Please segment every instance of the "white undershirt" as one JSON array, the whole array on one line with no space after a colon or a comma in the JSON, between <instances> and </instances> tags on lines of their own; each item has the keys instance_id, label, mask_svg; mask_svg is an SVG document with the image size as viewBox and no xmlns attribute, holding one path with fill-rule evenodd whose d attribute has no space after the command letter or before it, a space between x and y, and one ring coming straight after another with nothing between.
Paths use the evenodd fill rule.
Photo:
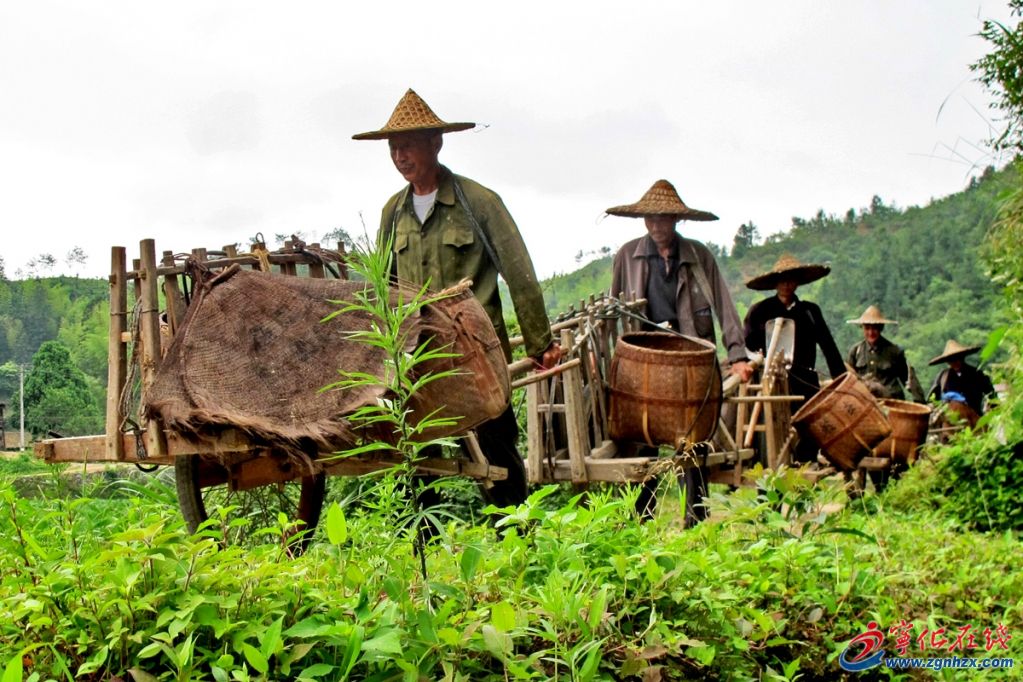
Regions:
<instances>
[{"instance_id":1,"label":"white undershirt","mask_svg":"<svg viewBox=\"0 0 1023 682\"><path fill-rule=\"evenodd\" d=\"M415 212L421 223L425 221L427 215L435 202L437 194L437 190L424 195L418 195L413 193L413 204Z\"/></svg>"}]
</instances>

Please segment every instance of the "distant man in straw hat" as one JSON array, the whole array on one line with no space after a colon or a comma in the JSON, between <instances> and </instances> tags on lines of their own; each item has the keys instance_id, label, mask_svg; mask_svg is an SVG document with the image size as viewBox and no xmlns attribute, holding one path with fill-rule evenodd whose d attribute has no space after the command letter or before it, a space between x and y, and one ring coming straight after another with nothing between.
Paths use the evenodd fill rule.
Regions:
<instances>
[{"instance_id":1,"label":"distant man in straw hat","mask_svg":"<svg viewBox=\"0 0 1023 682\"><path fill-rule=\"evenodd\" d=\"M816 368L817 347L820 347L832 378L844 373L845 368L839 351L819 306L812 302L800 299L795 293L798 287L825 277L830 273L830 266L818 264L805 264L789 254L783 254L770 271L752 278L745 283L748 288L761 291L774 289L776 294L755 303L749 310L744 323L746 348L758 352L767 352L766 323L778 317L794 320L795 326L793 360L787 376L789 394L802 396L805 403L821 389ZM817 445L808 439L801 439L793 450L793 460L798 463L812 463L816 461ZM793 410L799 409L800 404L795 404Z\"/></svg>"},{"instance_id":2,"label":"distant man in straw hat","mask_svg":"<svg viewBox=\"0 0 1023 682\"><path fill-rule=\"evenodd\" d=\"M850 348L847 358L848 363L876 397L903 400L905 396L904 390L908 390L913 400L917 402L924 402L923 393L915 374L907 362L904 351L897 345L890 342L882 333L886 324L899 324L894 320L886 319L876 305L870 305L858 319L847 320L847 324L861 324L864 339Z\"/></svg>"},{"instance_id":3,"label":"distant man in straw hat","mask_svg":"<svg viewBox=\"0 0 1023 682\"><path fill-rule=\"evenodd\" d=\"M965 346L952 339L948 340L942 353L929 361L930 366L947 363L948 367L941 371L936 378L928 394L930 399L953 403L965 404L970 410L961 414L966 418L971 427L976 425L977 420L983 412L985 398L995 396L995 391L989 378L984 372L965 362L965 357L980 350L981 346Z\"/></svg>"},{"instance_id":4,"label":"distant man in straw hat","mask_svg":"<svg viewBox=\"0 0 1023 682\"><path fill-rule=\"evenodd\" d=\"M644 219L647 234L624 244L613 259L611 295L626 300L646 299L645 316L656 324L715 343L714 319L716 315L722 330L730 372L747 382L753 371L747 360L738 315L723 277L712 254L703 243L681 237L676 228L678 221L710 221L718 218L711 213L690 208L681 200L673 185L666 180L657 180L637 203L609 208L606 212L611 215ZM688 468L681 482L686 488L686 522L690 525L706 517L706 511L702 503L706 488L706 469ZM656 503L657 480L647 481L637 501L637 510L645 517L650 516ZM639 456L651 456L648 448Z\"/></svg>"},{"instance_id":5,"label":"distant man in straw hat","mask_svg":"<svg viewBox=\"0 0 1023 682\"><path fill-rule=\"evenodd\" d=\"M882 333L886 324L899 324L894 320L887 319L876 305L869 305L858 319L847 320L847 324L860 324L864 339L851 347L846 361L876 398L904 400L905 390L909 391L914 401L923 403L923 393L915 374L909 365L902 349L885 338ZM884 491L890 479L900 477L904 467L901 461L893 461L887 470L868 470L876 491Z\"/></svg>"},{"instance_id":6,"label":"distant man in straw hat","mask_svg":"<svg viewBox=\"0 0 1023 682\"><path fill-rule=\"evenodd\" d=\"M438 161L444 133L472 129L475 123L442 121L411 88L398 103L387 123L381 129L352 136L357 140L387 139L392 162L408 184L390 198L383 208L378 243L381 248L389 244L393 252L393 272L397 279L420 286L427 283L438 291L470 278L474 295L487 311L510 362L511 352L498 289L498 274L506 281L528 353L543 367L551 367L560 359L560 348L553 341L543 297L530 257L515 222L496 193L466 177L455 175ZM486 495L497 505L518 504L526 498L526 483L523 462L515 447L519 429L510 406L503 415L476 428L481 447L491 464L509 468L507 481L496 481Z\"/></svg>"}]
</instances>

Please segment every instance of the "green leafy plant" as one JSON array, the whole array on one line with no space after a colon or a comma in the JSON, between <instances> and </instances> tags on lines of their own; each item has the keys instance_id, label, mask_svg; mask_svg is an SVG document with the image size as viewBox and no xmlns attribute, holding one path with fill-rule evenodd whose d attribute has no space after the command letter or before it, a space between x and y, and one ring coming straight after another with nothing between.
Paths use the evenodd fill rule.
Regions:
<instances>
[{"instance_id":1,"label":"green leafy plant","mask_svg":"<svg viewBox=\"0 0 1023 682\"><path fill-rule=\"evenodd\" d=\"M351 338L383 352L383 376L360 370L339 370L341 379L327 386L324 390L342 390L369 387L383 389L383 397L374 404L364 406L347 417L355 426L370 435L354 447L337 454L342 458L370 453L385 454L396 452L402 460L386 474L393 477L398 495L389 495L383 500L399 500L388 511L396 517L396 527L410 529L417 553L424 556L425 523L434 529L441 529L440 510L426 508L421 504L423 483L415 476L416 465L427 450L455 444L451 438L428 438L424 435L432 429L450 427L457 423L457 418L440 416L440 408L418 419L414 414L416 393L431 382L455 375L456 370L422 371L429 363L454 356L449 348L438 348L432 339L420 340L409 337L414 321L424 306L441 300L450 294L428 294L429 282L417 289L391 286L392 251L389 244L382 248L371 250L356 249L349 268L368 285L355 293L353 301L338 301L339 309L324 319L325 323L339 315L356 312L368 315L372 321L370 329L353 332ZM426 566L423 562L423 580L427 579Z\"/></svg>"}]
</instances>

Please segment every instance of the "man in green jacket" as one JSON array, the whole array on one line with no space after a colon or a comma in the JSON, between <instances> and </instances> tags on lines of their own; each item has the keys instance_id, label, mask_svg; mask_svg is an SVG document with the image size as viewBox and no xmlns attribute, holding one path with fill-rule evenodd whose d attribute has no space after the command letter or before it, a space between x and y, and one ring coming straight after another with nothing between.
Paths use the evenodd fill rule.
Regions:
<instances>
[{"instance_id":1,"label":"man in green jacket","mask_svg":"<svg viewBox=\"0 0 1023 682\"><path fill-rule=\"evenodd\" d=\"M867 385L876 397L905 400L905 391L909 392L913 402L924 402L923 393L915 374L908 363L903 350L897 345L890 342L882 333L886 324L897 324L897 321L885 318L877 306L870 305L858 319L847 320L847 324L856 324L862 326L863 340L851 347L846 362Z\"/></svg>"},{"instance_id":2,"label":"man in green jacket","mask_svg":"<svg viewBox=\"0 0 1023 682\"><path fill-rule=\"evenodd\" d=\"M387 123L381 129L352 136L356 140L387 139L393 164L408 184L388 200L383 209L377 246L392 248L394 274L398 280L439 291L469 278L473 292L489 315L509 361L511 352L498 289L498 274L506 281L528 354L544 367L552 367L560 358L560 348L553 340L541 290L529 255L516 225L497 193L467 178L456 175L438 162L444 133L471 129L475 123L459 122L449 123L441 120L411 88L399 102ZM493 465L509 468L507 481L497 481L487 494L498 505L518 504L525 499L526 485L523 462L515 447L519 430L511 406L499 417L476 428L482 451Z\"/></svg>"}]
</instances>

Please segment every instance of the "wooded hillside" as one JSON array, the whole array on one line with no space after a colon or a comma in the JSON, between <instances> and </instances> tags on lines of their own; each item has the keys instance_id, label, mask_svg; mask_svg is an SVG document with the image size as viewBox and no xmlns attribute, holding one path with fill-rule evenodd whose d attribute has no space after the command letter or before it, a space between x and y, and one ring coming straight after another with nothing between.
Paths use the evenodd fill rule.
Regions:
<instances>
[{"instance_id":1,"label":"wooded hillside","mask_svg":"<svg viewBox=\"0 0 1023 682\"><path fill-rule=\"evenodd\" d=\"M859 328L844 322L858 316L868 304L876 304L901 323L886 330L886 336L904 347L926 388L936 372L925 365L952 336L964 344L982 343L990 331L1006 323L996 306L997 288L989 279L979 256L983 238L994 220L996 197L1018 180L1017 171L1009 167L1001 171L989 170L960 193L934 201L925 207L895 208L875 197L867 208L849 210L842 217L819 213L810 219L793 218L791 228L758 243L755 225L738 227L736 240L727 250L713 245L742 317L760 294L745 288L745 279L770 269L780 254L787 252L806 262L830 262L833 274L823 280L801 288L797 295L819 303L843 352L860 338ZM17 401L17 364L28 364L43 342L56 339L69 349L73 363L85 374L94 403L100 408L106 378L107 284L104 280L62 277L9 280L0 277L0 401L8 403L8 423L14 427ZM569 274L555 276L543 283L551 317L591 294L609 289L611 256L604 256ZM637 236L643 228L637 220Z\"/></svg>"},{"instance_id":2,"label":"wooded hillside","mask_svg":"<svg viewBox=\"0 0 1023 682\"><path fill-rule=\"evenodd\" d=\"M748 224L737 229L737 238L728 250L713 247L742 318L751 304L769 292L755 292L744 287L745 280L770 269L782 253L790 253L804 262L831 263L830 277L800 288L796 295L820 304L842 353L862 338L859 327L845 322L858 317L869 304L879 305L885 315L900 322L885 329L885 336L904 347L926 390L937 369L927 367L926 361L940 353L948 337L967 344L983 343L991 331L1007 322L997 308L998 287L990 281L981 259L982 242L996 215L996 198L1019 181L1017 170L1010 167L998 172L991 168L961 192L932 202L926 206L903 209L887 205L876 196L867 208L849 210L840 217L819 212L810 219L794 217L789 230L756 243ZM553 316L590 294L606 291L610 284L611 256L590 262L576 272L556 276L544 282L549 311ZM642 235L642 224L637 220L636 236Z\"/></svg>"}]
</instances>

